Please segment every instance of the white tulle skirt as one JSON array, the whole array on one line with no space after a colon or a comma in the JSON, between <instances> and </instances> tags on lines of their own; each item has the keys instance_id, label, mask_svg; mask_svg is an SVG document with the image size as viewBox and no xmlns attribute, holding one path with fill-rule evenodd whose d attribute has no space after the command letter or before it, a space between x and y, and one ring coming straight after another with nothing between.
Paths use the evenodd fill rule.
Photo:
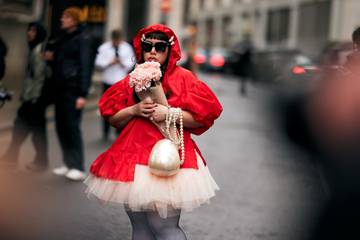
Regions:
<instances>
[{"instance_id":1,"label":"white tulle skirt","mask_svg":"<svg viewBox=\"0 0 360 240\"><path fill-rule=\"evenodd\" d=\"M150 173L148 166L136 164L134 182L120 182L96 177L90 174L85 181L87 187L86 192L89 197L94 196L103 201L122 204L128 209L132 211L157 211L162 218L170 217L179 214L179 210L184 211L190 211L205 203L209 203L210 198L215 197L215 191L220 189L212 177L207 166L204 166L203 162L197 153L198 169L182 169L174 176L167 178L158 177Z\"/></svg>"}]
</instances>

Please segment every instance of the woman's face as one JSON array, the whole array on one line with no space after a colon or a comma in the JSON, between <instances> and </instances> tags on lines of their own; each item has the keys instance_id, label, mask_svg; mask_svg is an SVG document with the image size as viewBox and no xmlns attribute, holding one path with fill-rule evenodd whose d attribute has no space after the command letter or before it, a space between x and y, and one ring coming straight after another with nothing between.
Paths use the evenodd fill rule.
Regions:
<instances>
[{"instance_id":1,"label":"woman's face","mask_svg":"<svg viewBox=\"0 0 360 240\"><path fill-rule=\"evenodd\" d=\"M168 54L169 48L169 47L166 41L155 39L146 39L142 44L142 48L144 57L144 61L152 61L159 62L162 66L165 62Z\"/></svg>"},{"instance_id":2,"label":"woman's face","mask_svg":"<svg viewBox=\"0 0 360 240\"><path fill-rule=\"evenodd\" d=\"M27 34L27 38L28 42L31 42L35 39L37 32L36 28L33 26L32 26L28 29Z\"/></svg>"}]
</instances>

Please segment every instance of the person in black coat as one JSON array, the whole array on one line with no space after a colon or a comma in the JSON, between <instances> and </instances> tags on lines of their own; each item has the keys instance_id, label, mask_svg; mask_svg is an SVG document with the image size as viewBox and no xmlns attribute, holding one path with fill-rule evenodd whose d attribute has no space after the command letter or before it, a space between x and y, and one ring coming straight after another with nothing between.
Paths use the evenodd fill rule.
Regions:
<instances>
[{"instance_id":1,"label":"person in black coat","mask_svg":"<svg viewBox=\"0 0 360 240\"><path fill-rule=\"evenodd\" d=\"M4 105L5 101L7 101L11 99L11 94L4 88L2 80L5 74L6 65L5 62L5 58L7 53L7 49L6 45L3 40L1 36L0 37L0 108Z\"/></svg>"},{"instance_id":2,"label":"person in black coat","mask_svg":"<svg viewBox=\"0 0 360 240\"><path fill-rule=\"evenodd\" d=\"M58 42L57 47L54 53L54 75L56 88L55 105L56 115L55 113L56 123L56 127L63 154L63 160L66 165L54 169L53 173L57 175L64 176L71 180L78 181L85 179L84 166L84 159L83 144L80 126L82 111L85 105L91 81L92 62L90 37L86 33L80 24L81 9L74 7L69 7L63 13L61 19L61 27L65 34Z\"/></svg>"},{"instance_id":3,"label":"person in black coat","mask_svg":"<svg viewBox=\"0 0 360 240\"><path fill-rule=\"evenodd\" d=\"M244 40L239 44L237 53L237 60L235 64L236 65L234 69L237 76L239 76L240 80L240 91L243 96L246 96L247 92L247 83L252 77L253 79L253 58L254 48L249 36L246 36Z\"/></svg>"},{"instance_id":4,"label":"person in black coat","mask_svg":"<svg viewBox=\"0 0 360 240\"><path fill-rule=\"evenodd\" d=\"M5 70L6 66L5 63L5 59L7 52L7 48L4 42L1 37L0 35L0 81L1 81L5 74Z\"/></svg>"}]
</instances>

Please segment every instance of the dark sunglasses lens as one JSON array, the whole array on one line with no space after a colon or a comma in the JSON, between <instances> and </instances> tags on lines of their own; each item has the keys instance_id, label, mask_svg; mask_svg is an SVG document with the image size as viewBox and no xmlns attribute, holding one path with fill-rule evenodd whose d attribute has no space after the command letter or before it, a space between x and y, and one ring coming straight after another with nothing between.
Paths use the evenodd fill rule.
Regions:
<instances>
[{"instance_id":1,"label":"dark sunglasses lens","mask_svg":"<svg viewBox=\"0 0 360 240\"><path fill-rule=\"evenodd\" d=\"M162 42L158 42L153 46L155 46L155 50L158 52L165 52L166 50L167 44Z\"/></svg>"},{"instance_id":2,"label":"dark sunglasses lens","mask_svg":"<svg viewBox=\"0 0 360 240\"><path fill-rule=\"evenodd\" d=\"M167 44L163 42L158 42L154 44L152 43L147 42L143 42L141 43L143 51L147 52L151 52L153 47L155 47L155 50L158 52L165 52L166 50Z\"/></svg>"},{"instance_id":3,"label":"dark sunglasses lens","mask_svg":"<svg viewBox=\"0 0 360 240\"><path fill-rule=\"evenodd\" d=\"M142 42L142 45L143 51L148 52L150 52L151 51L153 46L152 45L151 43L146 42Z\"/></svg>"}]
</instances>

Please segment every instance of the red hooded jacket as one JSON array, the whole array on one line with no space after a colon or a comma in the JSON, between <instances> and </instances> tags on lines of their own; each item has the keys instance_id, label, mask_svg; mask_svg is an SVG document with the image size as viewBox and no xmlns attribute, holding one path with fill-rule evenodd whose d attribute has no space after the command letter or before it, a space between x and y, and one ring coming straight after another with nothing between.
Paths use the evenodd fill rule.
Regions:
<instances>
[{"instance_id":1,"label":"red hooded jacket","mask_svg":"<svg viewBox=\"0 0 360 240\"><path fill-rule=\"evenodd\" d=\"M146 28L141 29L135 37L133 42L137 59L140 64L142 58L141 45L141 36L151 32L160 31L166 34L170 38L174 35L174 43L171 47L168 64L162 81L162 85L165 92L169 93L168 104L173 107L178 107L191 113L195 120L202 123L203 127L197 128L184 128L185 160L181 168L193 168L197 169L196 151L201 154L195 143L191 138L190 133L198 135L204 132L213 125L215 119L218 118L222 111L222 107L214 94L204 83L199 80L189 71L176 65L181 56L180 46L177 38L172 30L164 25L157 24ZM134 117L127 124L111 147L97 158L91 166L90 171L94 176L117 181L128 182L133 181L135 172L135 164L147 165L150 153L155 143L163 137L155 125L145 118L139 117ZM106 91L99 101L99 106L102 116L107 117L112 116L122 109L135 104L133 97L133 90L129 85L129 75L122 80L115 84Z\"/></svg>"}]
</instances>

